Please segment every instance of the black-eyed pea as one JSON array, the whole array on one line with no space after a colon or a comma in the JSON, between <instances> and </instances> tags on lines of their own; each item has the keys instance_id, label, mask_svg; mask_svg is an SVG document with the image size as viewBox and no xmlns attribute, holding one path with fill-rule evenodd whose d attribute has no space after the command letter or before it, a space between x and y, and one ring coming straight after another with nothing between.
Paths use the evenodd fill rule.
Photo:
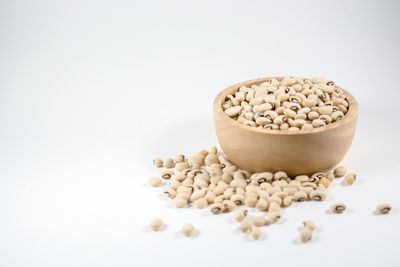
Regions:
<instances>
[{"instance_id":1,"label":"black-eyed pea","mask_svg":"<svg viewBox=\"0 0 400 267\"><path fill-rule=\"evenodd\" d=\"M268 213L267 222L268 226L269 224L273 224L277 222L277 221L281 219L281 215L280 212L270 212Z\"/></svg>"},{"instance_id":2,"label":"black-eyed pea","mask_svg":"<svg viewBox=\"0 0 400 267\"><path fill-rule=\"evenodd\" d=\"M177 194L175 190L171 188L167 188L164 192L164 195L172 199L174 199L175 198Z\"/></svg>"},{"instance_id":3,"label":"black-eyed pea","mask_svg":"<svg viewBox=\"0 0 400 267\"><path fill-rule=\"evenodd\" d=\"M171 158L166 158L164 161L164 167L167 168L173 168L175 165L175 163L173 159Z\"/></svg>"},{"instance_id":4,"label":"black-eyed pea","mask_svg":"<svg viewBox=\"0 0 400 267\"><path fill-rule=\"evenodd\" d=\"M283 200L282 203L282 204L284 207L288 207L291 206L294 200L294 197L291 195L286 196Z\"/></svg>"},{"instance_id":5,"label":"black-eyed pea","mask_svg":"<svg viewBox=\"0 0 400 267\"><path fill-rule=\"evenodd\" d=\"M186 206L188 202L187 199L182 198L177 196L178 197L175 197L172 201L173 205L178 208L182 208Z\"/></svg>"},{"instance_id":6,"label":"black-eyed pea","mask_svg":"<svg viewBox=\"0 0 400 267\"><path fill-rule=\"evenodd\" d=\"M241 232L245 233L249 231L251 227L251 225L248 221L244 220L240 222L239 229Z\"/></svg>"},{"instance_id":7,"label":"black-eyed pea","mask_svg":"<svg viewBox=\"0 0 400 267\"><path fill-rule=\"evenodd\" d=\"M335 177L336 178L343 177L347 172L347 170L345 166L340 166L336 168L335 168L333 172Z\"/></svg>"},{"instance_id":8,"label":"black-eyed pea","mask_svg":"<svg viewBox=\"0 0 400 267\"><path fill-rule=\"evenodd\" d=\"M299 175L295 177L295 180L301 183L307 182L309 181L309 177L306 175Z\"/></svg>"},{"instance_id":9,"label":"black-eyed pea","mask_svg":"<svg viewBox=\"0 0 400 267\"><path fill-rule=\"evenodd\" d=\"M260 189L265 190L272 187L272 185L268 182L263 182L265 183L261 183L259 186Z\"/></svg>"},{"instance_id":10,"label":"black-eyed pea","mask_svg":"<svg viewBox=\"0 0 400 267\"><path fill-rule=\"evenodd\" d=\"M243 197L245 196L240 194L236 194L232 196L231 196L230 200L234 202L236 205L240 205L244 204L245 197Z\"/></svg>"},{"instance_id":11,"label":"black-eyed pea","mask_svg":"<svg viewBox=\"0 0 400 267\"><path fill-rule=\"evenodd\" d=\"M323 106L318 108L318 112L322 115L329 115L329 116L331 115L333 111L332 110L332 106Z\"/></svg>"},{"instance_id":12,"label":"black-eyed pea","mask_svg":"<svg viewBox=\"0 0 400 267\"><path fill-rule=\"evenodd\" d=\"M245 188L247 185L247 183L245 179L233 179L230 184L230 187L235 188L239 187L241 188Z\"/></svg>"},{"instance_id":13,"label":"black-eyed pea","mask_svg":"<svg viewBox=\"0 0 400 267\"><path fill-rule=\"evenodd\" d=\"M310 188L315 189L319 186L315 183L313 182L304 182L303 184L302 182L302 187L312 187Z\"/></svg>"},{"instance_id":14,"label":"black-eyed pea","mask_svg":"<svg viewBox=\"0 0 400 267\"><path fill-rule=\"evenodd\" d=\"M294 118L296 115L297 114L296 111L294 111L290 109L285 109L283 112L284 115L289 118Z\"/></svg>"},{"instance_id":15,"label":"black-eyed pea","mask_svg":"<svg viewBox=\"0 0 400 267\"><path fill-rule=\"evenodd\" d=\"M222 213L224 210L224 205L221 203L214 203L209 206L209 210L210 210L212 214L216 215Z\"/></svg>"},{"instance_id":16,"label":"black-eyed pea","mask_svg":"<svg viewBox=\"0 0 400 267\"><path fill-rule=\"evenodd\" d=\"M225 191L225 187L221 186L217 186L213 189L213 193L217 196L220 196Z\"/></svg>"},{"instance_id":17,"label":"black-eyed pea","mask_svg":"<svg viewBox=\"0 0 400 267\"><path fill-rule=\"evenodd\" d=\"M345 204L341 203L336 203L332 204L329 208L329 211L332 213L342 213L344 212L346 208Z\"/></svg>"},{"instance_id":18,"label":"black-eyed pea","mask_svg":"<svg viewBox=\"0 0 400 267\"><path fill-rule=\"evenodd\" d=\"M176 162L175 169L179 172L181 172L186 169L190 168L190 165L186 162L178 162L177 164Z\"/></svg>"},{"instance_id":19,"label":"black-eyed pea","mask_svg":"<svg viewBox=\"0 0 400 267\"><path fill-rule=\"evenodd\" d=\"M305 179L300 180L302 179L299 176L297 176L295 180L292 180L289 182L287 187L291 188L292 187L298 189L301 187L301 183L304 182L308 181L308 176L304 176ZM297 179L297 177L299 177L299 179Z\"/></svg>"},{"instance_id":20,"label":"black-eyed pea","mask_svg":"<svg viewBox=\"0 0 400 267\"><path fill-rule=\"evenodd\" d=\"M309 242L307 241L311 240L312 236L312 230L307 227L305 227L300 231L299 238L300 242L302 243Z\"/></svg>"},{"instance_id":21,"label":"black-eyed pea","mask_svg":"<svg viewBox=\"0 0 400 267\"><path fill-rule=\"evenodd\" d=\"M163 171L162 171L160 175L162 179L168 180L169 179L174 175L174 171L172 170L165 170Z\"/></svg>"},{"instance_id":22,"label":"black-eyed pea","mask_svg":"<svg viewBox=\"0 0 400 267\"><path fill-rule=\"evenodd\" d=\"M233 211L236 207L236 205L233 201L229 200L225 200L221 203L224 205L224 212L229 212Z\"/></svg>"},{"instance_id":23,"label":"black-eyed pea","mask_svg":"<svg viewBox=\"0 0 400 267\"><path fill-rule=\"evenodd\" d=\"M257 202L255 207L260 211L266 211L268 208L269 204L267 200L263 199L259 199Z\"/></svg>"},{"instance_id":24,"label":"black-eyed pea","mask_svg":"<svg viewBox=\"0 0 400 267\"><path fill-rule=\"evenodd\" d=\"M301 128L301 130L309 130L314 128L311 123L308 123L304 124Z\"/></svg>"},{"instance_id":25,"label":"black-eyed pea","mask_svg":"<svg viewBox=\"0 0 400 267\"><path fill-rule=\"evenodd\" d=\"M310 199L317 201L324 201L326 197L326 192L325 192L321 190L315 190L310 193Z\"/></svg>"},{"instance_id":26,"label":"black-eyed pea","mask_svg":"<svg viewBox=\"0 0 400 267\"><path fill-rule=\"evenodd\" d=\"M354 184L355 180L356 182L357 175L353 173L351 173L347 174L344 178L344 180L343 180L345 184L350 185Z\"/></svg>"},{"instance_id":27,"label":"black-eyed pea","mask_svg":"<svg viewBox=\"0 0 400 267\"><path fill-rule=\"evenodd\" d=\"M180 154L176 155L174 159L176 163L180 163L185 161L185 156L183 154Z\"/></svg>"},{"instance_id":28,"label":"black-eyed pea","mask_svg":"<svg viewBox=\"0 0 400 267\"><path fill-rule=\"evenodd\" d=\"M307 220L303 221L303 224L304 228L307 228L311 230L312 231L313 231L317 228L316 227L315 223L310 220Z\"/></svg>"},{"instance_id":29,"label":"black-eyed pea","mask_svg":"<svg viewBox=\"0 0 400 267\"><path fill-rule=\"evenodd\" d=\"M288 130L290 127L288 123L284 123L280 125L280 130Z\"/></svg>"},{"instance_id":30,"label":"black-eyed pea","mask_svg":"<svg viewBox=\"0 0 400 267\"><path fill-rule=\"evenodd\" d=\"M216 197L216 195L212 192L214 191L208 191L205 196L205 198L204 196L205 200L209 203L213 203Z\"/></svg>"},{"instance_id":31,"label":"black-eyed pea","mask_svg":"<svg viewBox=\"0 0 400 267\"><path fill-rule=\"evenodd\" d=\"M242 107L240 106L234 106L232 107L231 107L225 110L225 113L230 117L234 117L239 114L239 113L242 109Z\"/></svg>"},{"instance_id":32,"label":"black-eyed pea","mask_svg":"<svg viewBox=\"0 0 400 267\"><path fill-rule=\"evenodd\" d=\"M214 200L214 203L221 203L225 200L227 200L227 198L222 195L217 196Z\"/></svg>"},{"instance_id":33,"label":"black-eyed pea","mask_svg":"<svg viewBox=\"0 0 400 267\"><path fill-rule=\"evenodd\" d=\"M273 179L275 181L282 180L286 180L288 176L286 172L284 171L279 171L275 173Z\"/></svg>"},{"instance_id":34,"label":"black-eyed pea","mask_svg":"<svg viewBox=\"0 0 400 267\"><path fill-rule=\"evenodd\" d=\"M316 173L312 175L308 181L310 182L314 182L314 183L318 182L321 178L325 177L327 175L324 173Z\"/></svg>"},{"instance_id":35,"label":"black-eyed pea","mask_svg":"<svg viewBox=\"0 0 400 267\"><path fill-rule=\"evenodd\" d=\"M328 178L324 177L320 179L318 183L319 185L323 185L326 189L327 188L330 186L331 182Z\"/></svg>"},{"instance_id":36,"label":"black-eyed pea","mask_svg":"<svg viewBox=\"0 0 400 267\"><path fill-rule=\"evenodd\" d=\"M207 166L211 166L213 164L219 164L218 155L216 154L209 154L205 157L204 162Z\"/></svg>"},{"instance_id":37,"label":"black-eyed pea","mask_svg":"<svg viewBox=\"0 0 400 267\"><path fill-rule=\"evenodd\" d=\"M148 184L153 187L157 187L161 185L162 184L162 180L160 178L154 177L152 179L151 177L148 181Z\"/></svg>"},{"instance_id":38,"label":"black-eyed pea","mask_svg":"<svg viewBox=\"0 0 400 267\"><path fill-rule=\"evenodd\" d=\"M217 154L218 152L218 150L216 146L213 146L209 148L208 153L211 154Z\"/></svg>"},{"instance_id":39,"label":"black-eyed pea","mask_svg":"<svg viewBox=\"0 0 400 267\"><path fill-rule=\"evenodd\" d=\"M187 224L184 224L181 231L184 236L188 237L192 236L195 232L195 229L193 225L189 223L185 223Z\"/></svg>"},{"instance_id":40,"label":"black-eyed pea","mask_svg":"<svg viewBox=\"0 0 400 267\"><path fill-rule=\"evenodd\" d=\"M181 185L177 188L176 192L177 190L177 193L184 193L189 194L191 195L193 191L192 189L186 186Z\"/></svg>"},{"instance_id":41,"label":"black-eyed pea","mask_svg":"<svg viewBox=\"0 0 400 267\"><path fill-rule=\"evenodd\" d=\"M234 218L237 222L241 222L246 218L248 214L248 210L243 208L239 209L234 213Z\"/></svg>"},{"instance_id":42,"label":"black-eyed pea","mask_svg":"<svg viewBox=\"0 0 400 267\"><path fill-rule=\"evenodd\" d=\"M310 111L308 114L308 118L312 121L319 118L320 114L318 112L314 111Z\"/></svg>"},{"instance_id":43,"label":"black-eyed pea","mask_svg":"<svg viewBox=\"0 0 400 267\"><path fill-rule=\"evenodd\" d=\"M194 181L192 178L186 178L181 184L184 186L189 187L191 185L193 185Z\"/></svg>"},{"instance_id":44,"label":"black-eyed pea","mask_svg":"<svg viewBox=\"0 0 400 267\"><path fill-rule=\"evenodd\" d=\"M268 211L269 212L275 212L280 213L281 211L281 204L278 203L274 201L273 202L269 201L267 202L269 202Z\"/></svg>"},{"instance_id":45,"label":"black-eyed pea","mask_svg":"<svg viewBox=\"0 0 400 267\"><path fill-rule=\"evenodd\" d=\"M150 226L150 227L153 231L157 231L161 230L163 226L163 222L162 220L158 218L154 218L151 223Z\"/></svg>"},{"instance_id":46,"label":"black-eyed pea","mask_svg":"<svg viewBox=\"0 0 400 267\"><path fill-rule=\"evenodd\" d=\"M322 120L326 125L332 122L332 118L328 115L320 115L319 120Z\"/></svg>"},{"instance_id":47,"label":"black-eyed pea","mask_svg":"<svg viewBox=\"0 0 400 267\"><path fill-rule=\"evenodd\" d=\"M254 197L246 197L245 200L244 204L249 207L256 207L257 201L258 203L258 198Z\"/></svg>"},{"instance_id":48,"label":"black-eyed pea","mask_svg":"<svg viewBox=\"0 0 400 267\"><path fill-rule=\"evenodd\" d=\"M287 187L283 189L283 193L284 191L287 195L291 196L298 191L298 189L294 187Z\"/></svg>"},{"instance_id":49,"label":"black-eyed pea","mask_svg":"<svg viewBox=\"0 0 400 267\"><path fill-rule=\"evenodd\" d=\"M302 106L305 107L312 107L316 106L317 102L316 99L312 99L306 98L308 99L304 99L302 102ZM309 92L311 93L311 89Z\"/></svg>"},{"instance_id":50,"label":"black-eyed pea","mask_svg":"<svg viewBox=\"0 0 400 267\"><path fill-rule=\"evenodd\" d=\"M198 166L198 165L202 166L204 163L205 156L204 155L199 153L189 157L188 160L189 165L193 168L194 165Z\"/></svg>"},{"instance_id":51,"label":"black-eyed pea","mask_svg":"<svg viewBox=\"0 0 400 267\"><path fill-rule=\"evenodd\" d=\"M311 187L302 187L298 190L303 192L305 193L307 198L314 189Z\"/></svg>"},{"instance_id":52,"label":"black-eyed pea","mask_svg":"<svg viewBox=\"0 0 400 267\"><path fill-rule=\"evenodd\" d=\"M252 217L251 223L255 226L260 227L266 225L267 221L265 217L263 216L258 216L253 218Z\"/></svg>"},{"instance_id":53,"label":"black-eyed pea","mask_svg":"<svg viewBox=\"0 0 400 267\"><path fill-rule=\"evenodd\" d=\"M153 162L154 166L159 168L162 167L163 167L163 163L162 159L158 158L154 159Z\"/></svg>"},{"instance_id":54,"label":"black-eyed pea","mask_svg":"<svg viewBox=\"0 0 400 267\"><path fill-rule=\"evenodd\" d=\"M261 172L263 173L258 173L255 177L258 185L260 185L262 183L267 182L271 182L273 180L274 174L273 174L270 172Z\"/></svg>"},{"instance_id":55,"label":"black-eyed pea","mask_svg":"<svg viewBox=\"0 0 400 267\"><path fill-rule=\"evenodd\" d=\"M314 119L312 122L312 126L315 128L325 126L326 124L323 120L319 119Z\"/></svg>"},{"instance_id":56,"label":"black-eyed pea","mask_svg":"<svg viewBox=\"0 0 400 267\"><path fill-rule=\"evenodd\" d=\"M224 155L220 155L219 154L218 159L225 171L228 168L226 167L234 168L232 169L234 172L237 168L236 166L232 165L232 164Z\"/></svg>"},{"instance_id":57,"label":"black-eyed pea","mask_svg":"<svg viewBox=\"0 0 400 267\"><path fill-rule=\"evenodd\" d=\"M280 126L275 124L267 124L266 126L265 124L263 128L269 130L279 130L280 128Z\"/></svg>"},{"instance_id":58,"label":"black-eyed pea","mask_svg":"<svg viewBox=\"0 0 400 267\"><path fill-rule=\"evenodd\" d=\"M246 191L244 195L246 199L247 198L249 197L252 198L256 198L256 200L259 196L260 195L256 192L252 191Z\"/></svg>"},{"instance_id":59,"label":"black-eyed pea","mask_svg":"<svg viewBox=\"0 0 400 267\"><path fill-rule=\"evenodd\" d=\"M193 202L194 207L198 209L202 209L206 207L208 203L206 199L204 198L201 198L197 199L197 200Z\"/></svg>"},{"instance_id":60,"label":"black-eyed pea","mask_svg":"<svg viewBox=\"0 0 400 267\"><path fill-rule=\"evenodd\" d=\"M379 204L376 208L377 215L378 214L387 214L392 210L392 206L391 205L386 203L381 203L383 204Z\"/></svg>"},{"instance_id":61,"label":"black-eyed pea","mask_svg":"<svg viewBox=\"0 0 400 267\"><path fill-rule=\"evenodd\" d=\"M342 111L338 110L339 111L336 111L331 114L331 118L333 122L334 122L338 121L344 117L344 115Z\"/></svg>"},{"instance_id":62,"label":"black-eyed pea","mask_svg":"<svg viewBox=\"0 0 400 267\"><path fill-rule=\"evenodd\" d=\"M268 200L269 196L270 197L269 193L265 190L258 190L258 197L261 198Z\"/></svg>"},{"instance_id":63,"label":"black-eyed pea","mask_svg":"<svg viewBox=\"0 0 400 267\"><path fill-rule=\"evenodd\" d=\"M277 125L280 125L286 122L287 122L287 116L283 115L281 115L277 116L274 120L273 123Z\"/></svg>"},{"instance_id":64,"label":"black-eyed pea","mask_svg":"<svg viewBox=\"0 0 400 267\"><path fill-rule=\"evenodd\" d=\"M307 200L307 196L308 197L306 192L302 191L299 191L293 194L294 200L294 201L298 202L302 202Z\"/></svg>"},{"instance_id":65,"label":"black-eyed pea","mask_svg":"<svg viewBox=\"0 0 400 267\"><path fill-rule=\"evenodd\" d=\"M190 197L190 201L194 202L195 201L198 199L203 198L207 192L205 188L198 190L193 192Z\"/></svg>"},{"instance_id":66,"label":"black-eyed pea","mask_svg":"<svg viewBox=\"0 0 400 267\"><path fill-rule=\"evenodd\" d=\"M232 173L228 172L223 172L222 176L222 180L227 183L230 184L232 182L233 178Z\"/></svg>"},{"instance_id":67,"label":"black-eyed pea","mask_svg":"<svg viewBox=\"0 0 400 267\"><path fill-rule=\"evenodd\" d=\"M300 127L306 123L307 115L303 113L298 114L300 113L296 114L295 119L294 117L295 121L297 120L301 120L305 123L303 123L299 126L296 127Z\"/></svg>"},{"instance_id":68,"label":"black-eyed pea","mask_svg":"<svg viewBox=\"0 0 400 267\"><path fill-rule=\"evenodd\" d=\"M255 226L253 226L251 227L250 236L255 240L257 240L261 237L262 233L259 227Z\"/></svg>"}]
</instances>

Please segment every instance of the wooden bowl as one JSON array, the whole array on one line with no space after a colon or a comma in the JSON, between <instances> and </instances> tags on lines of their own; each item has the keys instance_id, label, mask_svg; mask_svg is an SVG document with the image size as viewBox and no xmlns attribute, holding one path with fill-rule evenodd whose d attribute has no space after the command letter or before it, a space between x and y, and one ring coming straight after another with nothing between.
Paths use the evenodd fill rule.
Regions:
<instances>
[{"instance_id":1,"label":"wooden bowl","mask_svg":"<svg viewBox=\"0 0 400 267\"><path fill-rule=\"evenodd\" d=\"M305 174L309 175L315 173L328 171L335 167L343 158L347 152L352 142L355 132L358 113L358 104L351 94L341 88L346 96L349 103L349 109L345 116L340 120L322 127L306 130L301 130L297 132L289 132L286 130L269 130L248 126L238 122L224 113L222 106L226 96L235 92L243 85L250 86L253 84L259 84L273 78L280 80L284 77L271 77L251 80L236 84L227 88L217 95L214 102L214 119L216 132L219 143L223 151L230 161L240 168L252 172L259 172L268 171L275 172L281 170L285 171L291 176Z\"/></svg>"}]
</instances>

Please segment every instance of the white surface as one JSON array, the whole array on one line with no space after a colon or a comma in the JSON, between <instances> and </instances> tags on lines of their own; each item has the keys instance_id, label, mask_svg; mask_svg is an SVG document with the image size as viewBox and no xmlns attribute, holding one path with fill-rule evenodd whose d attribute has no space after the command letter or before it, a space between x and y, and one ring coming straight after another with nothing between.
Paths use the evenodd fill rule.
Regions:
<instances>
[{"instance_id":1,"label":"white surface","mask_svg":"<svg viewBox=\"0 0 400 267\"><path fill-rule=\"evenodd\" d=\"M279 265L314 266L400 266L398 246L400 239L399 163L398 74L400 58L399 3L395 1L255 1L248 2L218 1L168 1L138 3L115 1L106 2L92 1L35 2L0 0L0 266L224 266ZM216 144L212 116L212 100L218 92L233 83L253 78L285 74L301 76L323 76L334 80L357 98L360 105L359 123L354 143L344 161L350 170L359 173L359 181L350 188L337 183L331 188L327 203L302 203L285 211L283 223L262 229L265 237L254 243L237 231L237 225L231 221L231 215L211 216L205 211L172 208L159 189L150 188L144 183L159 172L150 165L154 157L173 156L178 153L190 154ZM294 242L303 219L312 219L319 227L312 242L303 246ZM326 215L327 207L334 201L346 202L349 211L342 215ZM184 222L192 222L199 230L197 237L186 239L178 234ZM391 202L395 209L389 216L375 216L372 212L379 202ZM167 222L167 228L159 233L150 232L147 227L155 215Z\"/></svg>"}]
</instances>

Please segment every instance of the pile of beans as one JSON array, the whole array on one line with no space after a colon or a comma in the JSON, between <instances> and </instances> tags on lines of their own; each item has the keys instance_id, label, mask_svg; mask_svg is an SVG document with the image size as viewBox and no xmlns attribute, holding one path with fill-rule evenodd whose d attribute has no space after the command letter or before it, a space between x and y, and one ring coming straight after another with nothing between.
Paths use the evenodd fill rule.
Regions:
<instances>
[{"instance_id":1,"label":"pile of beans","mask_svg":"<svg viewBox=\"0 0 400 267\"><path fill-rule=\"evenodd\" d=\"M273 78L260 84L254 84L249 87L245 86L241 86L238 91L233 94L228 95L222 105L224 112L233 119L241 123L249 126L271 130L283 130L294 131L312 129L336 122L344 117L348 110L349 106L346 96L340 88L336 86L333 81L317 77L310 79L302 78L286 77L279 81Z\"/></svg>"},{"instance_id":2,"label":"pile of beans","mask_svg":"<svg viewBox=\"0 0 400 267\"><path fill-rule=\"evenodd\" d=\"M171 199L174 206L178 208L183 208L191 204L196 208L201 209L208 207L211 214L220 214L234 211L233 218L239 223L239 230L244 233L249 233L252 238L256 240L260 238L262 234L260 227L276 223L281 219L283 209L291 206L293 202L316 201L325 201L327 194L327 190L335 178L344 177L343 184L352 185L356 180L357 176L353 173L347 173L347 169L343 166L339 166L331 172L325 173L316 173L310 176L306 175L299 175L295 177L289 177L285 171L252 173L240 169L229 161L216 147L212 147L208 150L202 150L198 153L186 159L184 155L177 155L174 159L170 158L163 159L157 158L152 162L158 168L165 167L158 177L150 178L148 182L150 186L157 187L166 184L164 195ZM304 228L300 231L299 242L306 242L311 239L315 224L310 221L304 221ZM334 203L329 208L329 212L338 214L343 213L347 207L342 203ZM248 220L249 211L245 208L237 208L239 205L257 209L262 215L266 211L266 216L260 215ZM390 212L391 208L390 204L380 204L376 209L376 214L386 214ZM182 235L191 236L195 228L189 224L182 227ZM151 228L156 231L162 228L162 221L156 218L151 224Z\"/></svg>"}]
</instances>

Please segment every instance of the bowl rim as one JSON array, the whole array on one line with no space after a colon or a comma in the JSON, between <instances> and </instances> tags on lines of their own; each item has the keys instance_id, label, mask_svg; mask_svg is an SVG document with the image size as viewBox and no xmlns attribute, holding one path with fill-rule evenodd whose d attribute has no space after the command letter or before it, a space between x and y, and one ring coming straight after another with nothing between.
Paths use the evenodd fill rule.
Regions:
<instances>
[{"instance_id":1,"label":"bowl rim","mask_svg":"<svg viewBox=\"0 0 400 267\"><path fill-rule=\"evenodd\" d=\"M339 86L334 85L343 91L349 104L349 107L347 112L341 120L340 120L321 127L291 132L287 130L279 130L261 129L253 126L249 126L241 123L235 120L230 117L223 111L222 106L223 101L229 93L232 93L238 90L243 85L247 86L255 84L259 84L273 78L279 81L288 76L278 76L276 77L267 77L248 80L241 82L235 84L228 87L223 90L215 97L214 104L214 115L219 112L223 114L222 120L223 119L227 120L233 126L241 128L245 130L257 133L275 135L304 135L317 133L325 131L331 130L340 126L348 123L352 121L353 117L357 118L358 104L354 97L347 91ZM296 78L303 78L301 77L289 76Z\"/></svg>"}]
</instances>

